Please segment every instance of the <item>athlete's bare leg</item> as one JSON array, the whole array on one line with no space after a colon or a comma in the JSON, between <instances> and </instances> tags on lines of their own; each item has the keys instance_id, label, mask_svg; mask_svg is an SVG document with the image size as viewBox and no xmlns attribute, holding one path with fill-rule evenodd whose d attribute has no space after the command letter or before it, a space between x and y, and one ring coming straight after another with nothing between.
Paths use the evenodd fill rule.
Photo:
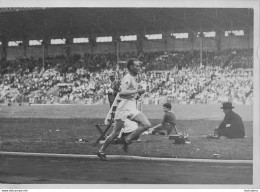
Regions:
<instances>
[{"instance_id":1,"label":"athlete's bare leg","mask_svg":"<svg viewBox=\"0 0 260 192\"><path fill-rule=\"evenodd\" d=\"M120 120L115 120L115 124L112 132L107 138L105 141L105 142L100 149L99 152L104 152L111 143L112 145L112 141L113 142L115 138L117 138L121 130L124 126L124 121Z\"/></svg>"},{"instance_id":2,"label":"athlete's bare leg","mask_svg":"<svg viewBox=\"0 0 260 192\"><path fill-rule=\"evenodd\" d=\"M140 113L133 118L131 119L134 121L140 124L138 128L126 137L125 140L126 143L130 143L131 141L132 140L141 134L145 131L149 129L151 126L151 124L147 117L141 112L142 113Z\"/></svg>"}]
</instances>

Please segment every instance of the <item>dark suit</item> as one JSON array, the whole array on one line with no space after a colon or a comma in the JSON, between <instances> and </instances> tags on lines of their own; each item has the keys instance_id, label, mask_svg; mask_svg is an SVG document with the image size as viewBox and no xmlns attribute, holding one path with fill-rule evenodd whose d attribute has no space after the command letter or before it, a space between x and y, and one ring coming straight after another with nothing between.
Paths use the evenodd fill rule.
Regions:
<instances>
[{"instance_id":1,"label":"dark suit","mask_svg":"<svg viewBox=\"0 0 260 192\"><path fill-rule=\"evenodd\" d=\"M110 109L112 105L116 96L119 91L120 87L120 83L119 82L115 80L114 82L111 82L110 88L111 88L113 89L113 93L108 93L108 98L110 105Z\"/></svg>"},{"instance_id":2,"label":"dark suit","mask_svg":"<svg viewBox=\"0 0 260 192\"><path fill-rule=\"evenodd\" d=\"M241 118L238 114L232 111L230 111L226 113L224 119L221 123L218 128L219 136L224 136L230 138L244 138L245 134L244 126Z\"/></svg>"}]
</instances>

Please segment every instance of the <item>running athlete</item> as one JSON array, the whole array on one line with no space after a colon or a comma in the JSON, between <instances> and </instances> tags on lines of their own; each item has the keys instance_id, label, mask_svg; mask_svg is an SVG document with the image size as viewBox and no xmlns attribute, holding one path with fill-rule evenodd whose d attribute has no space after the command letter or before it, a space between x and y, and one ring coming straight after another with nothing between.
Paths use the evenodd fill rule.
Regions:
<instances>
[{"instance_id":1,"label":"running athlete","mask_svg":"<svg viewBox=\"0 0 260 192\"><path fill-rule=\"evenodd\" d=\"M140 65L140 61L136 59L130 59L127 63L128 74L125 75L121 82L120 90L119 94L122 99L117 108L115 116L115 124L112 133L108 137L105 142L100 149L97 155L101 160L107 160L106 156L105 151L109 145L113 143L113 141L119 134L121 130L124 126L124 122L129 119L138 123L139 127L134 131L122 139L123 143L123 150L127 153L128 146L131 142L131 141L140 136L144 131L148 130L151 126L151 124L147 117L140 111L136 107L136 103L135 99L144 93L146 91L143 89L138 89L138 85L136 81L137 75L141 68Z\"/></svg>"}]
</instances>

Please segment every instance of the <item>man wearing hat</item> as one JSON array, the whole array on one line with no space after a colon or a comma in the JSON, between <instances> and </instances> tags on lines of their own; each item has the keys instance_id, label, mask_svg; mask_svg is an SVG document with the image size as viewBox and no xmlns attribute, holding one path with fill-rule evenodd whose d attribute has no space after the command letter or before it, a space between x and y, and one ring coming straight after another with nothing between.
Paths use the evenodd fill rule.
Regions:
<instances>
[{"instance_id":1,"label":"man wearing hat","mask_svg":"<svg viewBox=\"0 0 260 192\"><path fill-rule=\"evenodd\" d=\"M115 98L118 92L119 92L120 84L117 80L116 82L115 76L115 72L111 72L109 76L110 82L110 88L108 90L108 98L110 106L110 109L113 104Z\"/></svg>"},{"instance_id":2,"label":"man wearing hat","mask_svg":"<svg viewBox=\"0 0 260 192\"><path fill-rule=\"evenodd\" d=\"M225 114L224 120L221 123L215 131L214 135L215 134L218 137L225 136L223 137L232 138L244 138L245 134L245 132L243 122L240 116L236 113L232 111L233 108L232 103L228 102L225 102L221 108Z\"/></svg>"}]
</instances>

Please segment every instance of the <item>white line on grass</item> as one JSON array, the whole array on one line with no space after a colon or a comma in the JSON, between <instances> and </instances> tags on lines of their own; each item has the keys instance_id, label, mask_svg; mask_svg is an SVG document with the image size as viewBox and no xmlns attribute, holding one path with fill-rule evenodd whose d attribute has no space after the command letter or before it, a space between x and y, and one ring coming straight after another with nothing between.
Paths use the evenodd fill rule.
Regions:
<instances>
[{"instance_id":1,"label":"white line on grass","mask_svg":"<svg viewBox=\"0 0 260 192\"><path fill-rule=\"evenodd\" d=\"M198 159L178 158L164 158L148 157L132 156L112 155L107 155L108 160L109 159L120 160L141 160L160 161L166 161L185 162L195 162L214 163L238 163L249 164L253 164L253 160L231 160L211 159ZM23 156L27 156L46 157L60 157L79 158L83 158L96 159L99 158L95 155L91 155L73 154L64 154L44 153L35 153L15 152L8 152L0 151L0 155L4 155Z\"/></svg>"}]
</instances>

